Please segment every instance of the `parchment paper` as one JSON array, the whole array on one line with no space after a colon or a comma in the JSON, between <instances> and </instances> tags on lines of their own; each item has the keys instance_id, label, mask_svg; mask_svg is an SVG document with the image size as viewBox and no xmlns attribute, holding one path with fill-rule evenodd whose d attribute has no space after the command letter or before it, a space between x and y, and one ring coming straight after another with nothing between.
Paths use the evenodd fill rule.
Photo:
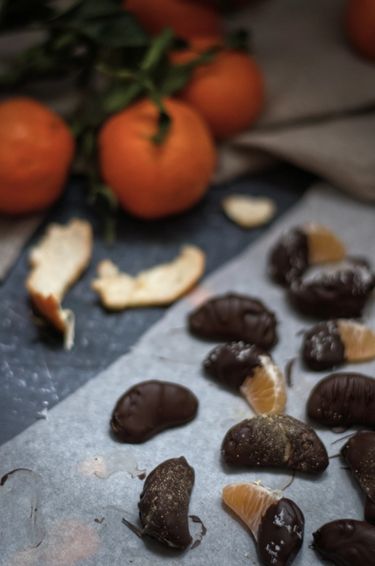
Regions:
<instances>
[{"instance_id":1,"label":"parchment paper","mask_svg":"<svg viewBox=\"0 0 375 566\"><path fill-rule=\"evenodd\" d=\"M273 353L281 368L297 353L302 338L297 333L308 326L307 321L296 315L285 302L283 290L269 282L265 273L265 258L271 244L285 228L307 220L317 220L330 226L344 239L351 254L364 254L375 263L375 233L374 208L360 204L322 187L313 191L260 241L206 280L202 286L168 312L164 319L148 331L131 353L121 358L96 378L50 412L47 419L39 422L0 449L0 475L16 468L28 468L33 472L15 472L0 489L0 530L2 537L0 564L8 566L97 566L133 564L140 566L168 564L229 565L258 564L254 544L246 529L221 507L221 488L228 483L259 480L273 488L282 488L290 478L288 473L255 471L237 473L223 467L220 461L220 447L223 436L231 425L252 414L242 398L223 389L202 375L200 365L204 356L214 346L189 336L185 329L185 316L192 306L210 294L234 290L259 296L278 313L280 341ZM122 517L137 522L137 504L142 485L136 470L151 470L164 459L184 455L195 469L196 481L191 499L190 512L201 517L208 530L200 546L181 555L148 541L142 541L121 522ZM118 444L109 434L108 423L115 401L131 385L148 378L159 378L187 384L201 400L198 417L189 425L162 433L145 444L135 446ZM296 566L315 566L320 561L309 547L312 532L326 521L347 517L362 519L363 515L363 498L339 458L332 458L327 472L315 479L299 474L286 492L303 510L306 520L304 547L295 561ZM305 403L309 391L322 375L303 370L297 361L293 374L293 386L288 392L288 413L304 419ZM337 454L341 444L331 444L340 437L327 430L318 430L330 455ZM375 362L355 366L360 372L375 375ZM375 325L374 300L366 312L366 320ZM116 317L113 315L113 333L116 340Z\"/></svg>"}]
</instances>

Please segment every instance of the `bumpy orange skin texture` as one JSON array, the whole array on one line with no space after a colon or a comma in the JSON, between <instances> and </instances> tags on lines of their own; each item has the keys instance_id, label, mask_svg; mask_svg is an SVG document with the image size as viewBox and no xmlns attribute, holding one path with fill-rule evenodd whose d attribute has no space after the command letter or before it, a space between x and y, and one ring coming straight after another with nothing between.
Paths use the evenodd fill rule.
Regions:
<instances>
[{"instance_id":1,"label":"bumpy orange skin texture","mask_svg":"<svg viewBox=\"0 0 375 566\"><path fill-rule=\"evenodd\" d=\"M247 54L239 51L225 51L219 53L213 62L196 69L191 80L180 94L181 98L193 106L204 117L216 139L223 140L229 138L246 130L257 120L263 108L265 95L263 77L260 69L254 59ZM172 60L176 63L183 63L191 58L191 50L187 53L175 53Z\"/></svg>"},{"instance_id":2,"label":"bumpy orange skin texture","mask_svg":"<svg viewBox=\"0 0 375 566\"><path fill-rule=\"evenodd\" d=\"M350 42L357 51L365 57L370 59L375 60L375 0L349 0L347 7L345 25L346 23L346 31Z\"/></svg>"},{"instance_id":3,"label":"bumpy orange skin texture","mask_svg":"<svg viewBox=\"0 0 375 566\"><path fill-rule=\"evenodd\" d=\"M156 145L151 140L157 129L158 112L153 103L148 100L142 100L127 109L110 118L103 127L99 136L100 159L102 175L105 181L114 191L124 209L137 216L146 219L159 218L185 211L197 203L207 191L215 166L216 152L210 133L200 116L191 108L182 102L173 100L166 100L166 107L172 119L170 131L162 144Z\"/></svg>"},{"instance_id":4,"label":"bumpy orange skin texture","mask_svg":"<svg viewBox=\"0 0 375 566\"><path fill-rule=\"evenodd\" d=\"M212 7L187 0L124 0L123 4L124 8L133 13L145 30L152 34L158 34L166 27L172 28L177 35L187 39L198 36L213 35L221 36L221 21L219 15Z\"/></svg>"},{"instance_id":5,"label":"bumpy orange skin texture","mask_svg":"<svg viewBox=\"0 0 375 566\"><path fill-rule=\"evenodd\" d=\"M10 214L22 214L38 211L48 207L57 199L62 191L74 153L75 144L71 132L61 118L47 107L31 99L21 97L8 100L0 104L0 212Z\"/></svg>"}]
</instances>

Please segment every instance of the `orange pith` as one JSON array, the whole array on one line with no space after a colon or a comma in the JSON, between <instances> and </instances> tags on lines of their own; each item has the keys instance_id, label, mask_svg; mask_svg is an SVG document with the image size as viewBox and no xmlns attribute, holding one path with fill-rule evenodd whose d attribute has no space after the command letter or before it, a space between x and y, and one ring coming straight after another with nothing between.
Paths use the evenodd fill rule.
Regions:
<instances>
[{"instance_id":1,"label":"orange pith","mask_svg":"<svg viewBox=\"0 0 375 566\"><path fill-rule=\"evenodd\" d=\"M247 526L256 539L261 520L268 507L280 499L280 495L276 492L270 490L256 483L242 483L240 484L232 484L228 485L223 488L222 497L223 501Z\"/></svg>"}]
</instances>

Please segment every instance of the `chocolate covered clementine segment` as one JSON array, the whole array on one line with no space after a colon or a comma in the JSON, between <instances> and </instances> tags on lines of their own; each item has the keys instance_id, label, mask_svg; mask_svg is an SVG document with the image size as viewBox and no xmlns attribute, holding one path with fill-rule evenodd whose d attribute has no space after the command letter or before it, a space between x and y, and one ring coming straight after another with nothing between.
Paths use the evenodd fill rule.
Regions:
<instances>
[{"instance_id":1,"label":"chocolate covered clementine segment","mask_svg":"<svg viewBox=\"0 0 375 566\"><path fill-rule=\"evenodd\" d=\"M375 432L371 431L360 431L351 437L341 449L341 453L354 476L362 489L373 504L375 504Z\"/></svg>"},{"instance_id":2,"label":"chocolate covered clementine segment","mask_svg":"<svg viewBox=\"0 0 375 566\"><path fill-rule=\"evenodd\" d=\"M192 540L189 530L188 519L189 502L194 482L194 471L184 457L168 459L158 465L146 478L139 502L139 512L144 534L148 535L171 547L183 550L189 546Z\"/></svg>"},{"instance_id":3,"label":"chocolate covered clementine segment","mask_svg":"<svg viewBox=\"0 0 375 566\"><path fill-rule=\"evenodd\" d=\"M185 424L192 420L196 415L198 407L198 401L194 394L187 388L176 383L153 380L138 383L123 394L117 402L112 414L111 425L112 431L120 441L130 443L142 443L164 430Z\"/></svg>"},{"instance_id":4,"label":"chocolate covered clementine segment","mask_svg":"<svg viewBox=\"0 0 375 566\"><path fill-rule=\"evenodd\" d=\"M328 559L338 566L371 566L375 565L375 527L366 522L349 519L341 519L325 524L313 534L313 547L324 559Z\"/></svg>"},{"instance_id":5,"label":"chocolate covered clementine segment","mask_svg":"<svg viewBox=\"0 0 375 566\"><path fill-rule=\"evenodd\" d=\"M269 258L269 272L272 278L278 283L282 285L288 286L296 279L300 278L310 266L323 263L340 261L344 259L346 252L345 247L336 235L326 227L315 223L310 223L303 226L296 227L283 234L280 239L272 249Z\"/></svg>"},{"instance_id":6,"label":"chocolate covered clementine segment","mask_svg":"<svg viewBox=\"0 0 375 566\"><path fill-rule=\"evenodd\" d=\"M267 355L265 351L252 344L241 341L233 341L228 343L218 345L214 349L210 351L203 363L203 369L209 375L225 385L236 389L240 388L246 378L253 375L255 369L261 365L261 355Z\"/></svg>"},{"instance_id":7,"label":"chocolate covered clementine segment","mask_svg":"<svg viewBox=\"0 0 375 566\"><path fill-rule=\"evenodd\" d=\"M326 450L320 439L312 428L306 424L288 415L271 415L269 416L258 416L251 419L246 419L230 428L224 438L222 445L222 457L227 464L237 467L258 468L258 467L288 469L309 473L322 473L328 465L328 458Z\"/></svg>"},{"instance_id":8,"label":"chocolate covered clementine segment","mask_svg":"<svg viewBox=\"0 0 375 566\"><path fill-rule=\"evenodd\" d=\"M256 345L261 348L268 350L277 342L276 328L277 324L275 314L266 307L261 301L250 296L233 293L216 296L203 303L189 315L188 320L189 329L195 335L204 339L225 341L230 340L242 340Z\"/></svg>"},{"instance_id":9,"label":"chocolate covered clementine segment","mask_svg":"<svg viewBox=\"0 0 375 566\"><path fill-rule=\"evenodd\" d=\"M282 498L280 492L273 491L257 483L242 483L228 485L224 487L222 495L223 501L244 523L252 533L257 543L257 548L261 563L265 566L286 566L291 564L302 545L304 529L304 517L298 506L291 499Z\"/></svg>"},{"instance_id":10,"label":"chocolate covered clementine segment","mask_svg":"<svg viewBox=\"0 0 375 566\"><path fill-rule=\"evenodd\" d=\"M298 311L306 315L326 320L332 318L356 318L361 316L367 302L375 286L375 277L367 262L360 260L351 260L334 268L326 268L312 274L308 273L291 282L288 292L289 300Z\"/></svg>"},{"instance_id":11,"label":"chocolate covered clementine segment","mask_svg":"<svg viewBox=\"0 0 375 566\"><path fill-rule=\"evenodd\" d=\"M375 378L357 373L349 372L343 373L334 373L322 379L313 389L310 394L307 405L307 413L310 418L323 425L330 427L349 427L353 425L362 425L371 427L375 427Z\"/></svg>"},{"instance_id":12,"label":"chocolate covered clementine segment","mask_svg":"<svg viewBox=\"0 0 375 566\"><path fill-rule=\"evenodd\" d=\"M223 501L246 525L256 539L261 520L264 514L269 507L280 499L280 494L264 487L256 483L229 484L223 488L222 497Z\"/></svg>"},{"instance_id":13,"label":"chocolate covered clementine segment","mask_svg":"<svg viewBox=\"0 0 375 566\"><path fill-rule=\"evenodd\" d=\"M302 356L305 363L309 368L316 371L333 368L341 365L347 362L360 362L375 358L375 332L364 325L352 320L346 319L338 319L317 324L305 333L302 349Z\"/></svg>"}]
</instances>

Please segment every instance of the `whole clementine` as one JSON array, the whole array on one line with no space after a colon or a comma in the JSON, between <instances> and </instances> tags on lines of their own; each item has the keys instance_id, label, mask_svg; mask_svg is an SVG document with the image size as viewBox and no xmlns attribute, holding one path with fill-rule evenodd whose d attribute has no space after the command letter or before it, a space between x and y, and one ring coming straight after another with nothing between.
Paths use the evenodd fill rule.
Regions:
<instances>
[{"instance_id":1,"label":"whole clementine","mask_svg":"<svg viewBox=\"0 0 375 566\"><path fill-rule=\"evenodd\" d=\"M257 120L264 106L265 97L263 75L255 60L245 52L225 49L218 53L213 61L196 68L189 82L180 93L179 97L194 107L207 122L215 138L222 140L229 138L247 129ZM212 38L202 40L194 40L190 49L172 53L172 62L179 64L185 63L214 43Z\"/></svg>"},{"instance_id":2,"label":"whole clementine","mask_svg":"<svg viewBox=\"0 0 375 566\"><path fill-rule=\"evenodd\" d=\"M367 58L375 60L375 0L349 0L347 5L345 21L347 34L350 42L357 51Z\"/></svg>"},{"instance_id":3,"label":"whole clementine","mask_svg":"<svg viewBox=\"0 0 375 566\"><path fill-rule=\"evenodd\" d=\"M57 199L61 192L72 160L75 144L69 129L61 118L47 107L32 99L24 97L19 97L6 100L0 104L0 212L10 214L22 214L41 210L49 206Z\"/></svg>"},{"instance_id":4,"label":"whole clementine","mask_svg":"<svg viewBox=\"0 0 375 566\"><path fill-rule=\"evenodd\" d=\"M159 33L166 27L172 28L177 35L186 39L198 36L204 36L208 35L221 36L221 22L220 17L216 10L209 6L195 3L188 0L124 0L123 5L125 9L133 13L145 30L154 35Z\"/></svg>"},{"instance_id":5,"label":"whole clementine","mask_svg":"<svg viewBox=\"0 0 375 566\"><path fill-rule=\"evenodd\" d=\"M123 207L136 216L147 219L158 218L182 212L196 204L206 192L215 167L216 153L213 141L206 125L196 111L182 102L169 99L164 103L172 121L171 126L166 138L161 144L155 144L151 139L158 127L158 112L154 104L147 99L143 99L110 118L104 125L99 135L100 162L103 179L114 191Z\"/></svg>"}]
</instances>

